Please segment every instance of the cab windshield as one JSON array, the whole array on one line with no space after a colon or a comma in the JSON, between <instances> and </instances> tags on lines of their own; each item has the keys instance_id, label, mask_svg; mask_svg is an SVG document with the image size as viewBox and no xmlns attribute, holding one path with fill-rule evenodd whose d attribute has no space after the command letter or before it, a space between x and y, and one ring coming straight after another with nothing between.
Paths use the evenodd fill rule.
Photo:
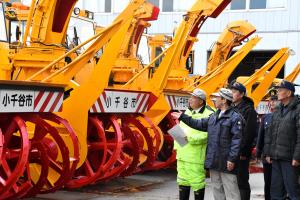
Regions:
<instances>
[{"instance_id":1,"label":"cab windshield","mask_svg":"<svg viewBox=\"0 0 300 200\"><path fill-rule=\"evenodd\" d=\"M93 21L88 20L80 18L81 17L71 17L70 22L68 27L67 36L68 42L69 42L75 46L76 46L84 42L95 35L95 32L94 25ZM92 44L90 43L88 43L88 44L83 47L86 48Z\"/></svg>"}]
</instances>

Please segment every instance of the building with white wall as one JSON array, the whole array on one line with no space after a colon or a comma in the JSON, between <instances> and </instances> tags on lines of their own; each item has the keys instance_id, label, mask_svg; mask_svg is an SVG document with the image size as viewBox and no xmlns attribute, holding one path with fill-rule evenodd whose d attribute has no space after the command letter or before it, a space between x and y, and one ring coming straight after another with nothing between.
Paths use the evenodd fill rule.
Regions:
<instances>
[{"instance_id":1,"label":"building with white wall","mask_svg":"<svg viewBox=\"0 0 300 200\"><path fill-rule=\"evenodd\" d=\"M300 9L300 0L232 0L232 2L220 16L216 19L209 18L201 29L198 35L199 40L194 46L195 55L194 66L194 74L204 74L209 50L220 34L229 22L242 19L248 21L256 27L257 31L255 34L263 38L259 44L254 49L254 51L262 52L276 51L283 47L289 47L296 53L289 58L285 66L284 73L285 75L292 71L295 66L300 62L300 17L298 13ZM174 28L179 25L186 10L191 7L195 0L149 0L159 7L161 11L157 21L151 22L152 26L148 29L148 33L153 34L163 33L164 34L172 35ZM79 0L77 6L95 12L95 19L97 23L104 26L110 24L114 18L118 15L130 0ZM295 82L300 84L300 78Z\"/></svg>"}]
</instances>

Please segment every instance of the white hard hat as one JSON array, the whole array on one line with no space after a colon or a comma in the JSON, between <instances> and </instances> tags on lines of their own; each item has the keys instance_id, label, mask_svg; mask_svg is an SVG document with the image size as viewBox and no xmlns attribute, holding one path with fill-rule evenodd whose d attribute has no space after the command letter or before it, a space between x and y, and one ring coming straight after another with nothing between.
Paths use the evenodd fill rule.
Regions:
<instances>
[{"instance_id":1,"label":"white hard hat","mask_svg":"<svg viewBox=\"0 0 300 200\"><path fill-rule=\"evenodd\" d=\"M206 101L206 92L201 89L197 88L190 94L201 99L205 101Z\"/></svg>"}]
</instances>

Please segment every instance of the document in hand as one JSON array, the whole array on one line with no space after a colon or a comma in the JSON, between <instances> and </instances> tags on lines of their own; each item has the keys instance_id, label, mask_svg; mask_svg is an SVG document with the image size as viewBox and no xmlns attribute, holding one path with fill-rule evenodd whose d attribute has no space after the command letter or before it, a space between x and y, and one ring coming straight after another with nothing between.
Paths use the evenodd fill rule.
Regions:
<instances>
[{"instance_id":1,"label":"document in hand","mask_svg":"<svg viewBox=\"0 0 300 200\"><path fill-rule=\"evenodd\" d=\"M186 145L187 143L186 136L187 138L187 136L184 131L180 126L178 123L177 125L176 125L170 129L169 128L168 132L178 144L182 147Z\"/></svg>"}]
</instances>

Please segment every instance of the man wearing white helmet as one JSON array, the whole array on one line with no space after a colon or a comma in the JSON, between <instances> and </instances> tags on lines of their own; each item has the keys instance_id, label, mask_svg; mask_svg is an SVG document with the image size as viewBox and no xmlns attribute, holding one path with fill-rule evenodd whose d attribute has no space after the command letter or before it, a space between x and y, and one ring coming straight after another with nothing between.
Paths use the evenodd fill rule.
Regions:
<instances>
[{"instance_id":1,"label":"man wearing white helmet","mask_svg":"<svg viewBox=\"0 0 300 200\"><path fill-rule=\"evenodd\" d=\"M213 195L215 200L223 199L230 200L240 200L240 194L238 186L236 172L237 174L236 163L239 158L239 153L243 128L244 124L244 120L242 116L230 106L233 100L232 93L229 89L221 88L219 92L211 95L217 110L216 112L207 118L195 119L185 114L177 113L172 113L173 118L177 118L192 128L199 130L208 132L208 139L205 163L205 168L210 170L211 179L213 190Z\"/></svg>"},{"instance_id":2,"label":"man wearing white helmet","mask_svg":"<svg viewBox=\"0 0 300 200\"><path fill-rule=\"evenodd\" d=\"M195 200L204 200L205 182L205 176L206 172L204 166L205 156L207 141L207 132L200 131L195 129L191 128L184 123L180 121L180 125L186 133L188 142L185 146L181 147L178 143L174 142L174 147L177 153L176 155L177 161L177 169L178 173L177 178L177 182L179 186L179 192L180 200L188 200L190 193L190 189L194 190ZM189 102L189 108L185 112L186 116L191 116L192 118L197 119L205 118L209 116L213 113L213 109L206 105L206 94L203 90L199 89L195 89L191 95Z\"/></svg>"}]
</instances>

